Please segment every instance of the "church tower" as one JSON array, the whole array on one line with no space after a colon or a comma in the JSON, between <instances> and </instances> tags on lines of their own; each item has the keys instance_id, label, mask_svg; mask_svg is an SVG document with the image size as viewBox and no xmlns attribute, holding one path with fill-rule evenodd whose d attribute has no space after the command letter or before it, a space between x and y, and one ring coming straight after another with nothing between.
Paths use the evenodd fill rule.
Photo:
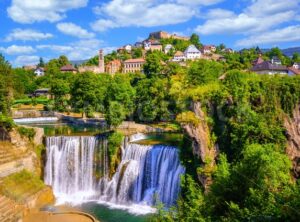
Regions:
<instances>
[{"instance_id":1,"label":"church tower","mask_svg":"<svg viewBox=\"0 0 300 222\"><path fill-rule=\"evenodd\" d=\"M105 73L105 67L104 58L103 51L101 48L99 51L99 72L101 73Z\"/></svg>"}]
</instances>

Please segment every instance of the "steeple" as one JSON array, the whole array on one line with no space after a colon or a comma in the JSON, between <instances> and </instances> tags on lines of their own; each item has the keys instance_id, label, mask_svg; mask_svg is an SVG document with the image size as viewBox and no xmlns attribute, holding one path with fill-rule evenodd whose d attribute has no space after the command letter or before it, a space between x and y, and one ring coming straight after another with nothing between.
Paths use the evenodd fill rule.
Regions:
<instances>
[{"instance_id":1,"label":"steeple","mask_svg":"<svg viewBox=\"0 0 300 222\"><path fill-rule=\"evenodd\" d=\"M104 59L103 51L101 48L99 51L99 71L100 73L104 73L105 72L105 68Z\"/></svg>"}]
</instances>

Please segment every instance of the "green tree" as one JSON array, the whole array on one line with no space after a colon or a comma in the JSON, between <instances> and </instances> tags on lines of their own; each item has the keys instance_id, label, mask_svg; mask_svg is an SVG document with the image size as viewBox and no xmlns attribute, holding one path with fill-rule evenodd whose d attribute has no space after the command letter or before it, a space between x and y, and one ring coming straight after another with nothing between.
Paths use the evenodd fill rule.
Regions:
<instances>
[{"instance_id":1,"label":"green tree","mask_svg":"<svg viewBox=\"0 0 300 222\"><path fill-rule=\"evenodd\" d=\"M56 110L61 111L61 112L66 110L67 101L66 100L66 96L69 92L70 90L69 83L62 79L54 79L52 82L51 88L51 92L54 96L54 105Z\"/></svg>"},{"instance_id":2,"label":"green tree","mask_svg":"<svg viewBox=\"0 0 300 222\"><path fill-rule=\"evenodd\" d=\"M13 96L13 80L12 70L11 66L8 61L5 60L4 55L3 57L0 53L0 113L7 115L9 112L10 106Z\"/></svg>"},{"instance_id":3,"label":"green tree","mask_svg":"<svg viewBox=\"0 0 300 222\"><path fill-rule=\"evenodd\" d=\"M110 101L109 104L108 109L105 115L105 118L108 125L109 126L114 128L118 126L122 123L126 116L126 114L123 105L118 102L114 101Z\"/></svg>"},{"instance_id":4,"label":"green tree","mask_svg":"<svg viewBox=\"0 0 300 222\"><path fill-rule=\"evenodd\" d=\"M44 61L42 57L40 57L38 67L44 67L45 65Z\"/></svg>"},{"instance_id":5,"label":"green tree","mask_svg":"<svg viewBox=\"0 0 300 222\"><path fill-rule=\"evenodd\" d=\"M197 47L201 47L200 40L200 39L199 35L198 35L194 33L193 33L190 38L190 42L196 46Z\"/></svg>"}]
</instances>

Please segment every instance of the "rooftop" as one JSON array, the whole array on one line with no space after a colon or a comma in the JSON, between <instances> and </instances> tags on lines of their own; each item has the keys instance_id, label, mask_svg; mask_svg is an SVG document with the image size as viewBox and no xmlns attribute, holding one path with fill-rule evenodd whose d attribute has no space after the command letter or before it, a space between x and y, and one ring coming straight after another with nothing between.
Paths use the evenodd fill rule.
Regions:
<instances>
[{"instance_id":1,"label":"rooftop","mask_svg":"<svg viewBox=\"0 0 300 222\"><path fill-rule=\"evenodd\" d=\"M200 53L200 52L196 47L195 45L190 45L185 51L185 53Z\"/></svg>"},{"instance_id":2,"label":"rooftop","mask_svg":"<svg viewBox=\"0 0 300 222\"><path fill-rule=\"evenodd\" d=\"M124 63L143 63L146 61L142 58L138 58L136 59L129 59L124 61Z\"/></svg>"},{"instance_id":3,"label":"rooftop","mask_svg":"<svg viewBox=\"0 0 300 222\"><path fill-rule=\"evenodd\" d=\"M274 64L269 61L265 61L256 65L252 68L252 71L261 71L266 70L283 71L287 71L287 67L286 66L278 65Z\"/></svg>"},{"instance_id":4,"label":"rooftop","mask_svg":"<svg viewBox=\"0 0 300 222\"><path fill-rule=\"evenodd\" d=\"M72 66L74 65L68 64L60 68L60 71L76 71L76 69Z\"/></svg>"}]
</instances>

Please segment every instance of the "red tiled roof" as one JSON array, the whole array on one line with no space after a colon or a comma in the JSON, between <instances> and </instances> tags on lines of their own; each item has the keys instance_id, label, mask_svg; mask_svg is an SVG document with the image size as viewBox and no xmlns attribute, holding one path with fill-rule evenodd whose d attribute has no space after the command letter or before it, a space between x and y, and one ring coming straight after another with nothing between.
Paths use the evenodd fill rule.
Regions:
<instances>
[{"instance_id":1,"label":"red tiled roof","mask_svg":"<svg viewBox=\"0 0 300 222\"><path fill-rule=\"evenodd\" d=\"M68 64L60 68L60 71L78 71L70 64Z\"/></svg>"},{"instance_id":2,"label":"red tiled roof","mask_svg":"<svg viewBox=\"0 0 300 222\"><path fill-rule=\"evenodd\" d=\"M138 58L136 59L129 59L124 61L124 63L143 63L146 61L142 58Z\"/></svg>"},{"instance_id":3,"label":"red tiled roof","mask_svg":"<svg viewBox=\"0 0 300 222\"><path fill-rule=\"evenodd\" d=\"M297 75L300 75L300 70L298 69L293 68L295 67L288 67L288 69L292 72Z\"/></svg>"}]
</instances>

